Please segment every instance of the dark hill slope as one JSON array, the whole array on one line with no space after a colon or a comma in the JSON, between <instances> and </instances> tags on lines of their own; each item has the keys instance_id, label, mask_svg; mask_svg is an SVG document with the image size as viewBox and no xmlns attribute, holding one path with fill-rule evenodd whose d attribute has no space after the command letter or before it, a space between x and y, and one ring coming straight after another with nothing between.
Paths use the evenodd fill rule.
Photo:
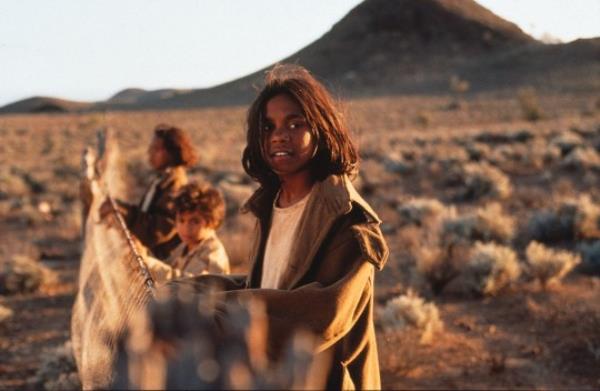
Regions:
<instances>
[{"instance_id":1,"label":"dark hill slope","mask_svg":"<svg viewBox=\"0 0 600 391\"><path fill-rule=\"evenodd\" d=\"M338 89L352 95L363 94L376 94L384 89L386 93L395 86L399 88L416 80L422 80L427 90L433 72L463 63L471 58L537 42L515 25L497 16L472 0L366 0L351 11L321 38L310 45L282 61L302 64ZM196 90L168 99L153 102L157 107L192 107L198 105L218 105L232 103L246 103L254 94L254 86L261 84L264 69L246 77L207 90ZM438 75L433 80L441 80ZM443 83L448 83L446 75Z\"/></svg>"},{"instance_id":2,"label":"dark hill slope","mask_svg":"<svg viewBox=\"0 0 600 391\"><path fill-rule=\"evenodd\" d=\"M33 97L22 100L0 107L0 113L59 113L81 111L89 109L93 107L93 103L72 101L49 97Z\"/></svg>"},{"instance_id":3,"label":"dark hill slope","mask_svg":"<svg viewBox=\"0 0 600 391\"><path fill-rule=\"evenodd\" d=\"M450 76L457 75L470 82L472 92L510 90L526 85L535 87L542 91L579 92L600 90L600 39L579 40L568 44L544 45L526 34L516 25L499 17L472 0L366 0L351 11L319 39L296 53L281 61L302 64L327 83L337 92L347 97L373 96L395 94L447 94ZM94 104L90 109L103 110L172 109L247 104L255 95L262 82L265 69L213 88L186 90L167 89L152 91L129 89L120 92L108 100ZM28 108L22 102L15 103L13 107Z\"/></svg>"}]
</instances>

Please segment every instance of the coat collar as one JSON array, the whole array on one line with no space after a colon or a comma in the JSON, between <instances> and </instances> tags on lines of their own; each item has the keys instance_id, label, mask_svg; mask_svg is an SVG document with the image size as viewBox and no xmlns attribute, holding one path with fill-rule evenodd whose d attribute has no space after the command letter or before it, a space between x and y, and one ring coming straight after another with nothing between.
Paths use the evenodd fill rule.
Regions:
<instances>
[{"instance_id":1,"label":"coat collar","mask_svg":"<svg viewBox=\"0 0 600 391\"><path fill-rule=\"evenodd\" d=\"M291 254L286 272L282 278L280 289L290 289L295 286L308 270L314 257L333 225L339 217L350 213L354 207L358 207L364 214L367 222L378 224L382 222L377 215L358 193L346 176L335 176L331 175L322 182L317 182L307 203L306 208L298 227L298 237L291 250ZM254 214L261 222L261 227L268 227L273 203L276 191L260 188L249 199L242 208L242 211L248 211ZM253 262L261 262L256 258L260 255L256 252L253 256ZM261 237L261 241L266 241L266 237ZM267 236L267 232L261 234ZM257 266L253 265L252 270Z\"/></svg>"},{"instance_id":2,"label":"coat collar","mask_svg":"<svg viewBox=\"0 0 600 391\"><path fill-rule=\"evenodd\" d=\"M181 182L186 177L185 166L175 166L173 167L169 167L164 170L160 173L158 177L159 181L158 185L162 190L170 186L174 183Z\"/></svg>"},{"instance_id":3,"label":"coat collar","mask_svg":"<svg viewBox=\"0 0 600 391\"><path fill-rule=\"evenodd\" d=\"M325 204L327 215L321 217L326 218L331 215L336 218L350 212L354 204L360 207L364 212L369 222L380 223L382 222L370 206L358 193L346 175L341 176L331 175L321 182L316 183L309 204L313 204L317 200ZM241 209L242 212L250 212L260 219L270 215L271 210L277 190L272 190L261 187L248 199Z\"/></svg>"}]
</instances>

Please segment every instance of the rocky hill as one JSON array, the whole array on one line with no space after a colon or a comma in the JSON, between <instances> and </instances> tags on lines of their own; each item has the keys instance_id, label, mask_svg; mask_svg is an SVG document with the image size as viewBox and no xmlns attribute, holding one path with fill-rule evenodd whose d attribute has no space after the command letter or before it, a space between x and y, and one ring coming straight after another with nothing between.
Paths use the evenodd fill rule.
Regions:
<instances>
[{"instance_id":1,"label":"rocky hill","mask_svg":"<svg viewBox=\"0 0 600 391\"><path fill-rule=\"evenodd\" d=\"M525 33L516 25L501 18L472 0L366 0L351 11L319 39L282 61L302 64L328 83L334 90L348 97L400 94L432 94L447 93L449 79L455 75L470 82L472 93L530 85L541 88L564 91L600 90L600 39L582 40L567 44L545 45ZM89 106L93 109L133 110L138 109L165 109L247 104L255 94L255 86L260 85L265 69L241 78L209 89L183 90L168 89L153 91L132 88L122 91L106 101ZM29 106L19 104L0 108L0 112L20 110Z\"/></svg>"}]
</instances>

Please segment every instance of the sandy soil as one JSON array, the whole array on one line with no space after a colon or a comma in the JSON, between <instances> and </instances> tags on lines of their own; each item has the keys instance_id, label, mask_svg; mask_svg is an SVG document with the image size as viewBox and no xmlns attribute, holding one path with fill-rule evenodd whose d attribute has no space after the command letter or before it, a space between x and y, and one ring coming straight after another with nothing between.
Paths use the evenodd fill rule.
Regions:
<instances>
[{"instance_id":1,"label":"sandy soil","mask_svg":"<svg viewBox=\"0 0 600 391\"><path fill-rule=\"evenodd\" d=\"M59 280L35 293L0 297L0 304L14 310L14 318L0 325L0 389L26 388L39 365L41 353L64 343L69 337L69 315L75 292L79 245L79 212L77 198L80 153L84 145L93 143L95 131L109 125L118 132L130 172L139 179L131 185L139 189L147 172L144 159L151 128L159 122L172 122L190 130L197 145L202 146L202 160L193 173L213 179L229 174L241 177L239 158L243 145L243 108L186 111L68 115L0 116L0 134L6 142L0 148L0 163L6 167L18 167L44 188L38 191L18 189L0 199L0 232L9 251L36 251L46 265L58 272ZM572 273L562 284L543 291L534 283L525 283L492 298L475 299L453 292L430 298L438 307L445 327L430 344L420 345L416 331L379 332L381 367L384 388L452 388L598 389L600 384L600 284L597 277ZM545 139L574 128L600 130L600 113L588 111L590 97L550 97L540 99L546 118L534 124L523 120L515 101L483 97L466 102L463 108L451 111L445 108L450 98L389 98L348 102L347 108L362 150L364 171L369 173L357 181L370 202L383 218L392 253L388 267L379 275L376 297L380 304L407 289L406 264L402 257L402 242L398 235L396 205L411 196L434 196L446 203L455 203L460 210L471 210L478 202L454 202L453 192L436 181L445 175L417 170L400 175L386 171L383 161L392 154L425 143L437 160L454 153L457 142L487 131L505 133L525 129ZM502 168L509 174L514 187L514 197L503 202L505 207L523 226L532 210L546 206L556 195L587 193L598 199L598 171L573 172L561 170L559 166L514 165L507 161ZM231 221L221 234L231 242L241 242L245 231L230 233ZM42 215L38 207L43 200L52 206L51 214ZM227 152L209 145L229 145ZM516 250L522 252L523 244L516 241ZM238 269L246 266L238 259ZM238 255L244 249L231 249Z\"/></svg>"}]
</instances>

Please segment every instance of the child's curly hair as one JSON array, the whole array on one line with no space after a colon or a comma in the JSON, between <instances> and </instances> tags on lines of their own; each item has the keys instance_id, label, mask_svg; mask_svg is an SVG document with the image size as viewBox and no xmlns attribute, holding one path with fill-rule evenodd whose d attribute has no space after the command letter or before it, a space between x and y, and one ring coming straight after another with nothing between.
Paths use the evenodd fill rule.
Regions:
<instances>
[{"instance_id":1,"label":"child's curly hair","mask_svg":"<svg viewBox=\"0 0 600 391\"><path fill-rule=\"evenodd\" d=\"M193 166L197 160L197 155L192 142L188 134L183 129L167 124L160 124L155 127L154 133L154 137L159 138L162 142L164 147L171 158L170 165L175 166L182 165L188 167Z\"/></svg>"},{"instance_id":2,"label":"child's curly hair","mask_svg":"<svg viewBox=\"0 0 600 391\"><path fill-rule=\"evenodd\" d=\"M265 86L250 107L247 114L247 144L243 152L242 163L247 174L257 181L264 187L279 187L279 179L264 160L262 149L264 134L261 130L265 116L266 105L270 99L280 94L286 94L299 104L316 140L317 150L309 166L313 178L320 181L333 174L338 175L346 174L352 176L356 174L358 166L358 153L350 137L345 119L326 88L318 81L302 66L288 65L277 65L267 73Z\"/></svg>"},{"instance_id":3,"label":"child's curly hair","mask_svg":"<svg viewBox=\"0 0 600 391\"><path fill-rule=\"evenodd\" d=\"M203 183L191 182L180 189L174 199L174 209L177 214L187 212L199 212L207 227L217 229L223 222L225 214L225 204L223 198L218 190L209 184Z\"/></svg>"}]
</instances>

